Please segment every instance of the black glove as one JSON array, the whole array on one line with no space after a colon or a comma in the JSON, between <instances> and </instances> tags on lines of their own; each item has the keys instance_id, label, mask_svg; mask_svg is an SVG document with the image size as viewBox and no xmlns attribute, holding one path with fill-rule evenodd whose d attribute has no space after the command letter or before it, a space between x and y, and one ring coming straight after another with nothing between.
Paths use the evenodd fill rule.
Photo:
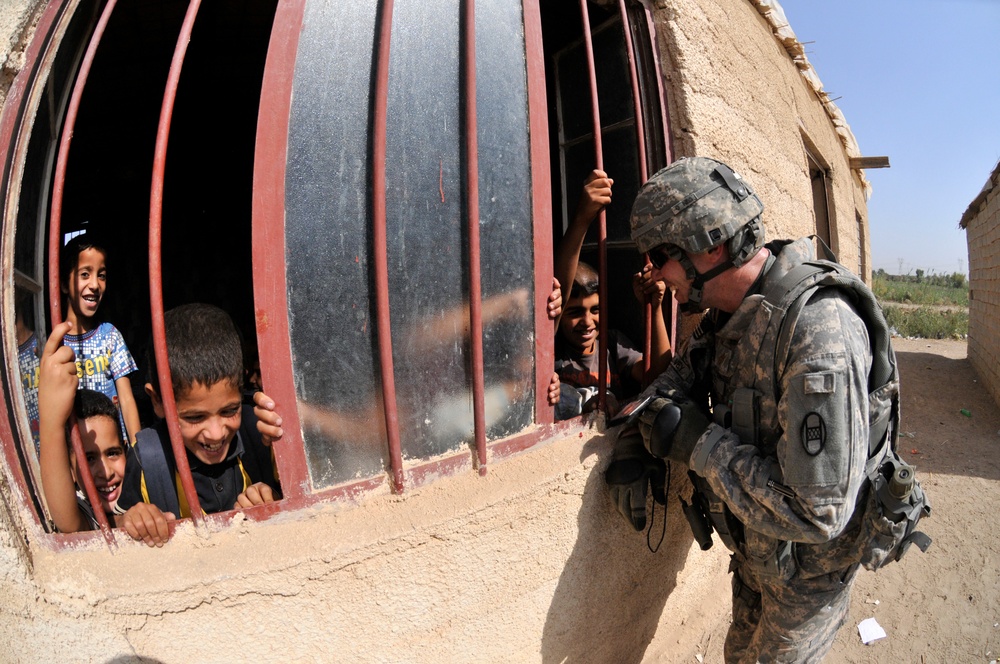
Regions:
<instances>
[{"instance_id":1,"label":"black glove","mask_svg":"<svg viewBox=\"0 0 1000 664\"><path fill-rule=\"evenodd\" d=\"M669 459L689 465L690 457L697 442L710 423L699 407L680 392L671 390L653 400L650 404L639 416L639 429L650 453L657 457Z\"/></svg>"},{"instance_id":2,"label":"black glove","mask_svg":"<svg viewBox=\"0 0 1000 664\"><path fill-rule=\"evenodd\" d=\"M665 488L666 474L666 463L661 459L657 459L646 450L639 432L632 427L621 433L616 444L613 458L606 471L605 478L608 485L611 497L618 510L637 531L645 530L647 515L647 491L651 485L654 500L662 505L666 504Z\"/></svg>"}]
</instances>

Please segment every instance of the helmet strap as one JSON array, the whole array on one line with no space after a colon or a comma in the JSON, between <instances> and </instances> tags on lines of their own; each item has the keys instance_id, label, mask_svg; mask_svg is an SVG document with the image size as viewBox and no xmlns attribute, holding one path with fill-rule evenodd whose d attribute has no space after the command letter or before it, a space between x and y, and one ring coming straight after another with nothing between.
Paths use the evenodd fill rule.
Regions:
<instances>
[{"instance_id":1,"label":"helmet strap","mask_svg":"<svg viewBox=\"0 0 1000 664\"><path fill-rule=\"evenodd\" d=\"M731 257L704 273L699 273L687 254L678 248L673 256L685 270L687 279L692 280L687 302L680 305L681 310L686 313L697 313L703 310L701 306L704 284L719 275L733 267L734 263Z\"/></svg>"}]
</instances>

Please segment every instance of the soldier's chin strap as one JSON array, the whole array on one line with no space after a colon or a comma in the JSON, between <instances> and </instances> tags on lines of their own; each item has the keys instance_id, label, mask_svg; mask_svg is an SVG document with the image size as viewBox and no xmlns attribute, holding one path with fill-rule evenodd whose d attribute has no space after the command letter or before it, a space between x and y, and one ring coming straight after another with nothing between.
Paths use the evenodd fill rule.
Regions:
<instances>
[{"instance_id":1,"label":"soldier's chin strap","mask_svg":"<svg viewBox=\"0 0 1000 664\"><path fill-rule=\"evenodd\" d=\"M669 257L677 261L685 269L686 277L692 281L687 302L680 304L681 311L685 313L700 313L705 309L701 304L703 293L704 284L724 272L735 266L732 256L705 273L699 273L686 253L679 246L671 245L666 250Z\"/></svg>"}]
</instances>

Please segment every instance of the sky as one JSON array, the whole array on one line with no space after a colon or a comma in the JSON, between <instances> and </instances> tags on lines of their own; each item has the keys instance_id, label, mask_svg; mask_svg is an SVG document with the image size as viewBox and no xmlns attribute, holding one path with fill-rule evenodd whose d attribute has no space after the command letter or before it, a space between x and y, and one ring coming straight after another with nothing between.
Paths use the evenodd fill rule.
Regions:
<instances>
[{"instance_id":1,"label":"sky","mask_svg":"<svg viewBox=\"0 0 1000 664\"><path fill-rule=\"evenodd\" d=\"M865 170L873 189L868 205L873 270L882 268L892 274L968 272L968 250L964 231L958 228L959 219L987 181L1000 156L1000 0L778 0L825 89L844 114L864 156L889 156L891 168Z\"/></svg>"}]
</instances>

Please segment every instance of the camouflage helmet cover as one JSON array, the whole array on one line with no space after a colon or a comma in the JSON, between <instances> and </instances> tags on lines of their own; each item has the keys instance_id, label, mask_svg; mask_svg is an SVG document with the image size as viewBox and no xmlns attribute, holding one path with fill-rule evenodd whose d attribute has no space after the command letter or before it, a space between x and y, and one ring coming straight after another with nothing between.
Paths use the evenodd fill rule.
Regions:
<instances>
[{"instance_id":1,"label":"camouflage helmet cover","mask_svg":"<svg viewBox=\"0 0 1000 664\"><path fill-rule=\"evenodd\" d=\"M674 245L689 253L700 253L739 236L730 248L731 255L740 250L745 234L740 231L754 221L755 249L763 245L763 229L758 220L763 211L763 205L748 183L722 162L707 157L691 157L678 160L653 175L641 188L633 205L630 221L632 239L642 254L659 245Z\"/></svg>"}]
</instances>

